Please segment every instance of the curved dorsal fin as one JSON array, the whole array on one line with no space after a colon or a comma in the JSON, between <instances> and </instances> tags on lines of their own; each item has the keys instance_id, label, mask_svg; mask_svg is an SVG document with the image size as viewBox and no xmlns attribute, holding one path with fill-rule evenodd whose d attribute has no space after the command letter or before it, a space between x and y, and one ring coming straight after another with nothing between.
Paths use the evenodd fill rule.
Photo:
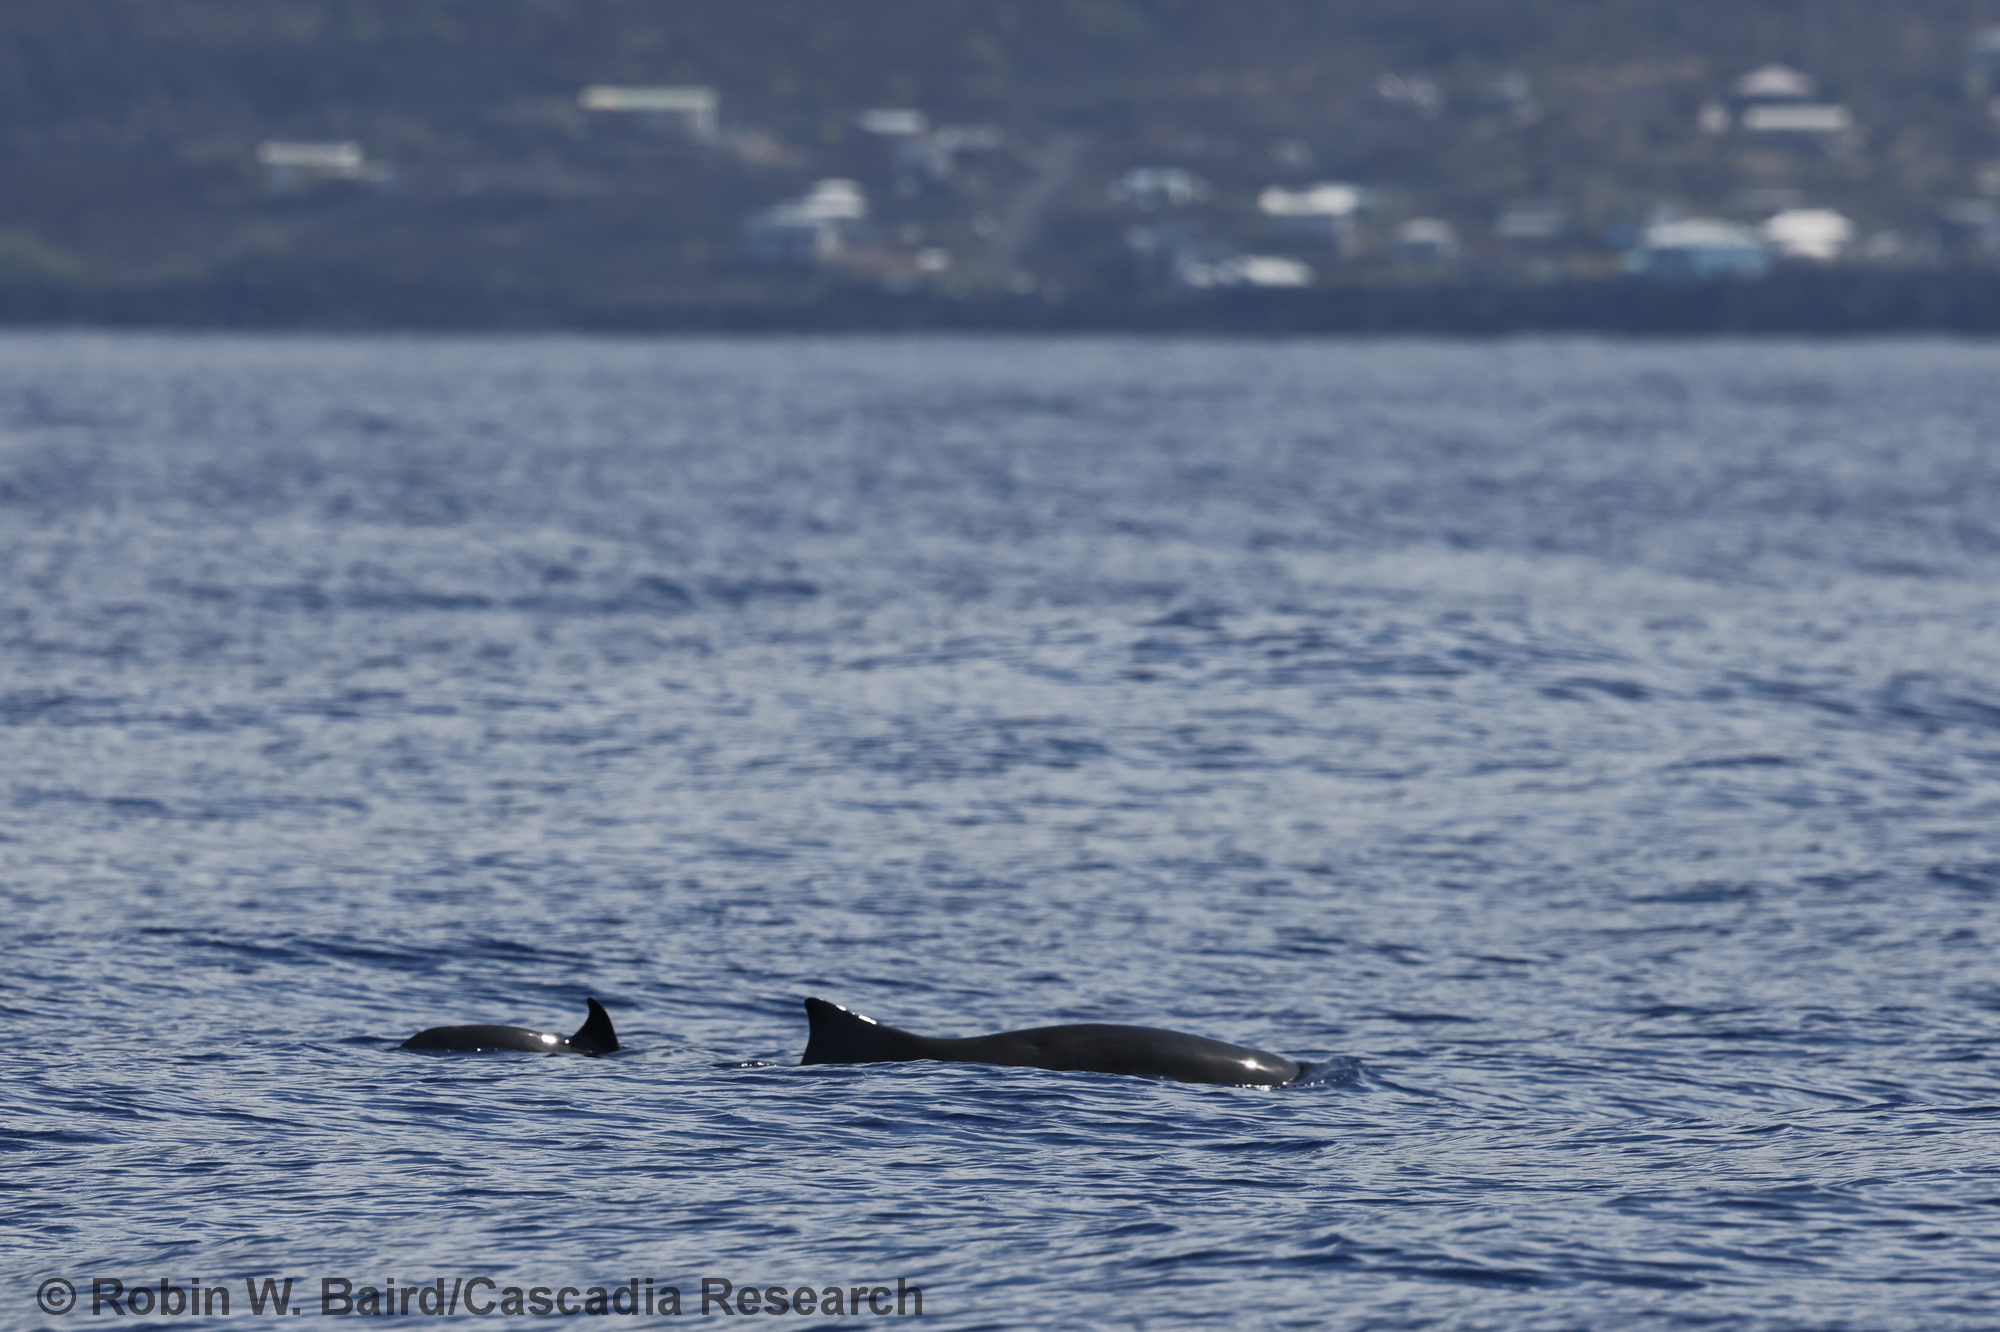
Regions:
<instances>
[{"instance_id":1,"label":"curved dorsal fin","mask_svg":"<svg viewBox=\"0 0 2000 1332\"><path fill-rule=\"evenodd\" d=\"M589 1012L586 1021L568 1040L571 1048L587 1054L604 1054L618 1051L620 1046L609 1014L595 998L588 998L587 1003Z\"/></svg>"},{"instance_id":2,"label":"curved dorsal fin","mask_svg":"<svg viewBox=\"0 0 2000 1332\"><path fill-rule=\"evenodd\" d=\"M806 998L804 1004L809 1020L809 1040L801 1061L801 1065L884 1062L898 1062L931 1057L924 1051L925 1039L878 1022L818 998Z\"/></svg>"}]
</instances>

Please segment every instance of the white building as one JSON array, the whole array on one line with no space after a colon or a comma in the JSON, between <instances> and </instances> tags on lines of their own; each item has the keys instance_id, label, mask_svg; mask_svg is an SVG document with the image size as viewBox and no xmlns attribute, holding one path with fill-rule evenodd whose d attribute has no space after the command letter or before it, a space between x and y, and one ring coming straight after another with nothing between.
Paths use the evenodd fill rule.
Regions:
<instances>
[{"instance_id":1,"label":"white building","mask_svg":"<svg viewBox=\"0 0 2000 1332\"><path fill-rule=\"evenodd\" d=\"M867 133L892 137L921 135L928 126L927 116L922 110L905 108L876 108L862 111L856 118L857 125Z\"/></svg>"},{"instance_id":2,"label":"white building","mask_svg":"<svg viewBox=\"0 0 2000 1332\"><path fill-rule=\"evenodd\" d=\"M1835 262L1845 256L1855 240L1855 227L1848 218L1834 210L1795 208L1779 212L1765 222L1762 229L1764 238L1774 252L1781 258L1823 263Z\"/></svg>"},{"instance_id":3,"label":"white building","mask_svg":"<svg viewBox=\"0 0 2000 1332\"><path fill-rule=\"evenodd\" d=\"M1722 134L1733 128L1754 135L1815 136L1841 136L1854 129L1854 117L1847 106L1819 99L1816 80L1803 72L1780 64L1771 64L1752 70L1736 79L1728 106L1711 102L1700 111L1703 130Z\"/></svg>"},{"instance_id":4,"label":"white building","mask_svg":"<svg viewBox=\"0 0 2000 1332\"><path fill-rule=\"evenodd\" d=\"M1560 200L1541 198L1509 200L1503 206L1494 223L1494 233L1501 240L1515 244L1541 244L1559 240L1569 228L1569 210Z\"/></svg>"},{"instance_id":5,"label":"white building","mask_svg":"<svg viewBox=\"0 0 2000 1332\"><path fill-rule=\"evenodd\" d=\"M1444 101L1442 89L1434 80L1420 75L1404 76L1387 72L1377 79L1376 91L1381 100L1388 105L1409 111L1426 120L1435 119L1442 112Z\"/></svg>"},{"instance_id":6,"label":"white building","mask_svg":"<svg viewBox=\"0 0 2000 1332\"><path fill-rule=\"evenodd\" d=\"M263 174L265 188L274 193L296 193L323 182L356 182L385 179L387 172L368 162L360 144L350 141L320 142L266 141L258 145L255 155Z\"/></svg>"},{"instance_id":7,"label":"white building","mask_svg":"<svg viewBox=\"0 0 2000 1332\"><path fill-rule=\"evenodd\" d=\"M1183 206L1207 196L1207 184L1185 169L1176 167L1136 167L1127 171L1111 184L1108 192L1113 199L1140 208L1150 210Z\"/></svg>"},{"instance_id":8,"label":"white building","mask_svg":"<svg viewBox=\"0 0 2000 1332\"><path fill-rule=\"evenodd\" d=\"M1416 217L1402 222L1394 229L1392 247L1400 257L1426 262L1444 263L1458 258L1460 246L1456 230L1449 221L1430 217Z\"/></svg>"},{"instance_id":9,"label":"white building","mask_svg":"<svg viewBox=\"0 0 2000 1332\"><path fill-rule=\"evenodd\" d=\"M810 215L836 222L859 222L868 216L868 206L865 194L857 182L848 179L833 178L819 180L796 205Z\"/></svg>"},{"instance_id":10,"label":"white building","mask_svg":"<svg viewBox=\"0 0 2000 1332\"><path fill-rule=\"evenodd\" d=\"M1841 134L1853 128L1855 120L1846 105L1826 103L1798 103L1753 105L1743 108L1739 116L1740 127L1748 133L1827 135Z\"/></svg>"},{"instance_id":11,"label":"white building","mask_svg":"<svg viewBox=\"0 0 2000 1332\"><path fill-rule=\"evenodd\" d=\"M778 204L752 215L744 224L745 253L756 262L789 266L815 266L837 257L851 241L854 228L868 216L866 196L855 181L835 178L818 181L803 198Z\"/></svg>"},{"instance_id":12,"label":"white building","mask_svg":"<svg viewBox=\"0 0 2000 1332\"><path fill-rule=\"evenodd\" d=\"M1638 246L1624 256L1625 271L1638 275L1669 280L1700 280L1761 277L1770 269L1771 257L1762 235L1754 228L1719 219L1691 218L1656 223L1646 228Z\"/></svg>"},{"instance_id":13,"label":"white building","mask_svg":"<svg viewBox=\"0 0 2000 1332\"><path fill-rule=\"evenodd\" d=\"M1311 286L1314 271L1300 260L1285 256L1263 255L1235 255L1207 261L1195 259L1185 259L1175 268L1175 276L1181 285L1195 289L1296 289Z\"/></svg>"},{"instance_id":14,"label":"white building","mask_svg":"<svg viewBox=\"0 0 2000 1332\"><path fill-rule=\"evenodd\" d=\"M1369 203L1367 191L1351 184L1326 182L1295 190L1273 186L1261 191L1258 201L1259 212L1272 219L1279 236L1300 243L1330 245L1343 250L1352 249L1358 241L1360 216Z\"/></svg>"},{"instance_id":15,"label":"white building","mask_svg":"<svg viewBox=\"0 0 2000 1332\"><path fill-rule=\"evenodd\" d=\"M1811 76L1791 67L1773 63L1751 70L1738 78L1732 88L1732 95L1739 103L1804 102L1813 100L1817 94L1817 83Z\"/></svg>"},{"instance_id":16,"label":"white building","mask_svg":"<svg viewBox=\"0 0 2000 1332\"><path fill-rule=\"evenodd\" d=\"M713 137L718 128L719 96L713 88L698 86L640 86L594 85L584 88L579 95L579 104L586 111L644 118L656 124L678 127L694 138L707 139Z\"/></svg>"}]
</instances>

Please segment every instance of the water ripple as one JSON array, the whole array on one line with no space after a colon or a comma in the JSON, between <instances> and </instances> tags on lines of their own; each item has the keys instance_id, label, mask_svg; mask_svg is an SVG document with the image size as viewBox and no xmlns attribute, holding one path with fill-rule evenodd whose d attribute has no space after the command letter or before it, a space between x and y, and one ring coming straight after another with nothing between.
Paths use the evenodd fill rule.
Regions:
<instances>
[{"instance_id":1,"label":"water ripple","mask_svg":"<svg viewBox=\"0 0 2000 1332\"><path fill-rule=\"evenodd\" d=\"M1292 343L183 339L0 335L0 986L0 1201L15 1292L48 1276L477 1275L543 1282L916 1283L952 1327L1984 1328L1999 1255L1993 943L2000 926L2000 560L1993 348L1971 344ZM807 993L940 1035L1082 1020L1202 1030L1308 1061L1299 1085L1247 1090L956 1064L798 1068ZM589 995L610 1004L627 1049L604 1060L427 1056L395 1048L418 1027L465 1020L573 1029Z\"/></svg>"}]
</instances>

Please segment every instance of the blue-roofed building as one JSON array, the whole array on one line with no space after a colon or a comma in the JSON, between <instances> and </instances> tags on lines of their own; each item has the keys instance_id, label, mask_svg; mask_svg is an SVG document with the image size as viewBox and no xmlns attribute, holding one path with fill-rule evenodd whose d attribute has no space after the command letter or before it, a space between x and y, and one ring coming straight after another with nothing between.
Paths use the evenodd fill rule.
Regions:
<instances>
[{"instance_id":1,"label":"blue-roofed building","mask_svg":"<svg viewBox=\"0 0 2000 1332\"><path fill-rule=\"evenodd\" d=\"M1645 229L1637 246L1625 254L1624 267L1628 273L1664 280L1700 280L1761 278L1769 271L1773 259L1765 240L1756 229L1720 219L1690 218L1653 224Z\"/></svg>"}]
</instances>

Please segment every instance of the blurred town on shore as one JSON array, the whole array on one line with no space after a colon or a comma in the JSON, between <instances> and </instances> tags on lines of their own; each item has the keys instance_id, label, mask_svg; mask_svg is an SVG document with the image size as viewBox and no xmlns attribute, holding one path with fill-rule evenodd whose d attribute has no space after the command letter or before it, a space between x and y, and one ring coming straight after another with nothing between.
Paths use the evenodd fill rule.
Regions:
<instances>
[{"instance_id":1,"label":"blurred town on shore","mask_svg":"<svg viewBox=\"0 0 2000 1332\"><path fill-rule=\"evenodd\" d=\"M2000 330L2000 0L1620 0L1258 0L132 0L12 0L0 10L0 320L417 326L786 327L1936 327Z\"/></svg>"}]
</instances>

